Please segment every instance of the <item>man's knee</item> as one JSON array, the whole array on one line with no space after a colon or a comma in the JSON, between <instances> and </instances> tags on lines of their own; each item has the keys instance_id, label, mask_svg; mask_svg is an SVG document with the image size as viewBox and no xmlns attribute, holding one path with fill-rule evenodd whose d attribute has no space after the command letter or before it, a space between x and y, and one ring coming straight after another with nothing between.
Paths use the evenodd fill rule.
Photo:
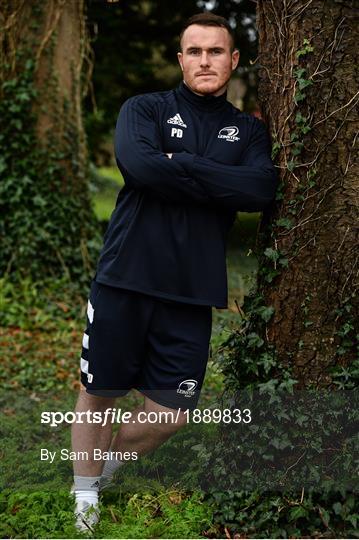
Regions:
<instances>
[{"instance_id":1,"label":"man's knee","mask_svg":"<svg viewBox=\"0 0 359 540\"><path fill-rule=\"evenodd\" d=\"M168 415L164 422L160 422L160 425L163 426L164 430L168 430L170 432L175 432L177 431L187 423L187 418L185 414L181 411L179 411L173 410L171 415Z\"/></svg>"},{"instance_id":2,"label":"man's knee","mask_svg":"<svg viewBox=\"0 0 359 540\"><path fill-rule=\"evenodd\" d=\"M145 412L144 412L147 422L152 424L153 430L165 436L168 436L176 432L187 423L187 416L183 411L162 406L147 398L146 397L145 404Z\"/></svg>"},{"instance_id":3,"label":"man's knee","mask_svg":"<svg viewBox=\"0 0 359 540\"><path fill-rule=\"evenodd\" d=\"M174 415L176 419L172 425L173 429L175 432L179 430L180 428L184 427L187 423L187 416L184 412L180 411L179 411L177 415L177 410Z\"/></svg>"},{"instance_id":4,"label":"man's knee","mask_svg":"<svg viewBox=\"0 0 359 540\"><path fill-rule=\"evenodd\" d=\"M185 424L185 422L179 422L174 423L162 423L164 422L151 423L150 431L155 438L159 438L165 440L173 435L182 428Z\"/></svg>"}]
</instances>

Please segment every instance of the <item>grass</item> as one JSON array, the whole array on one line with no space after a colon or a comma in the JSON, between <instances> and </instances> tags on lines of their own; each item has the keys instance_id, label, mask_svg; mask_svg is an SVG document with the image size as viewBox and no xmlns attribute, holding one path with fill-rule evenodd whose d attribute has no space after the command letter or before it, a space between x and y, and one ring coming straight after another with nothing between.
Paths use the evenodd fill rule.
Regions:
<instances>
[{"instance_id":1,"label":"grass","mask_svg":"<svg viewBox=\"0 0 359 540\"><path fill-rule=\"evenodd\" d=\"M121 173L117 167L113 167L109 166L110 167L102 167L98 168L98 174L104 178L109 179L115 182L120 186L124 186L124 181Z\"/></svg>"},{"instance_id":2,"label":"grass","mask_svg":"<svg viewBox=\"0 0 359 540\"><path fill-rule=\"evenodd\" d=\"M52 465L40 460L41 447L53 450L70 447L70 430L67 424L54 428L40 423L41 411L73 411L79 385L79 358L85 319L85 302L68 289L64 292L62 283L49 285L45 298L38 285L26 281L15 289L3 279L1 287L0 307L5 325L0 328L0 345L3 353L0 383L1 397L0 451L2 470L0 481L0 538L73 538L81 536L73 528L72 507L73 503L68 493L72 480L72 462L56 459ZM181 430L154 453L122 468L119 488L104 497L101 522L96 533L97 538L196 538L203 536L217 537L220 533L213 521L213 510L202 498L196 483L202 467L196 458L196 446L218 436L214 424L190 424ZM258 216L251 214L242 214L237 221L230 238L228 256L229 310L213 310L212 351L199 404L200 409L215 406L223 387L218 350L231 331L238 323L238 307L253 282L256 270L256 258L248 253L250 246L248 238L253 238ZM114 206L121 179L118 171L107 167L94 175L94 204L99 219L108 219ZM130 410L141 402L141 396L134 391L116 404L124 410Z\"/></svg>"},{"instance_id":3,"label":"grass","mask_svg":"<svg viewBox=\"0 0 359 540\"><path fill-rule=\"evenodd\" d=\"M93 174L93 183L95 194L93 201L94 205L94 209L97 216L101 221L107 221L110 217L115 205L117 195L120 189L124 184L123 178L118 168L114 167L101 167Z\"/></svg>"},{"instance_id":4,"label":"grass","mask_svg":"<svg viewBox=\"0 0 359 540\"><path fill-rule=\"evenodd\" d=\"M96 530L96 538L198 538L203 530L211 531L215 530L211 525L213 518L210 508L204 504L199 493L193 493L189 495L178 490L164 491L159 489L155 492L139 492L128 497L121 497L101 506L101 521ZM2 538L41 538L81 538L85 536L76 531L73 524L73 506L66 489L62 489L54 491L34 491L30 494L20 493L14 493L9 496L0 495L0 507L3 511L0 526L0 533Z\"/></svg>"}]
</instances>

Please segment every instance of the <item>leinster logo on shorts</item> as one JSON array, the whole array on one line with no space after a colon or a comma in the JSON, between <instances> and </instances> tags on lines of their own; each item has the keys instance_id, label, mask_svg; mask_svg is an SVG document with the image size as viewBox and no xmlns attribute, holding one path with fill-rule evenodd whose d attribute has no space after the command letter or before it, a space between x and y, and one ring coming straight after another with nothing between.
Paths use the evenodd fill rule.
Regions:
<instances>
[{"instance_id":1,"label":"leinster logo on shorts","mask_svg":"<svg viewBox=\"0 0 359 540\"><path fill-rule=\"evenodd\" d=\"M196 394L195 393L194 391L198 384L196 380L192 379L188 379L186 380L181 382L178 387L177 392L178 393L183 395L186 397L191 397Z\"/></svg>"},{"instance_id":2,"label":"leinster logo on shorts","mask_svg":"<svg viewBox=\"0 0 359 540\"><path fill-rule=\"evenodd\" d=\"M228 126L230 127L225 127L220 130L218 136L218 138L223 139L230 142L234 142L240 140L240 138L236 136L239 132L239 128L236 126Z\"/></svg>"}]
</instances>

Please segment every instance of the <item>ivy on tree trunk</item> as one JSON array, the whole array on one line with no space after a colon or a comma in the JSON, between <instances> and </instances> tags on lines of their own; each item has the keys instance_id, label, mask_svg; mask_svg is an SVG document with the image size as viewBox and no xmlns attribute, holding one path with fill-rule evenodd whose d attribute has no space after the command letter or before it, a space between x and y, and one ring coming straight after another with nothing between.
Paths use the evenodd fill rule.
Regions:
<instances>
[{"instance_id":1,"label":"ivy on tree trunk","mask_svg":"<svg viewBox=\"0 0 359 540\"><path fill-rule=\"evenodd\" d=\"M0 40L1 67L0 72L0 121L1 127L0 150L0 209L1 215L0 230L2 249L0 270L14 280L26 277L41 281L47 277L65 277L72 281L87 283L99 248L99 238L89 192L86 143L82 119L81 104L89 71L89 46L85 28L84 1L68 2L49 0L42 2L4 1L1 10L1 25L3 29Z\"/></svg>"},{"instance_id":2,"label":"ivy on tree trunk","mask_svg":"<svg viewBox=\"0 0 359 540\"><path fill-rule=\"evenodd\" d=\"M269 223L262 227L262 250L258 289L266 306L271 306L273 314L266 323L261 336L266 344L274 347L279 362L292 368L293 375L301 385L330 386L334 378L355 360L354 321L358 306L355 290L358 273L358 249L355 229L358 215L356 197L358 169L355 151L357 132L355 109L359 101L358 82L352 72L356 64L357 48L355 11L352 2L328 0L297 1L261 0L257 3L257 22L259 34L259 61L260 67L259 98L272 135L273 151L280 172L281 184Z\"/></svg>"}]
</instances>

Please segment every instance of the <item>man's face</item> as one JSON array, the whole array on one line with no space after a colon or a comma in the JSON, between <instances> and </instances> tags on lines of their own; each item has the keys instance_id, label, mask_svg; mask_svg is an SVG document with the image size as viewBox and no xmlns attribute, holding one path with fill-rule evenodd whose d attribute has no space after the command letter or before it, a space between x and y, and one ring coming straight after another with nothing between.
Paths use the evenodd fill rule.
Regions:
<instances>
[{"instance_id":1,"label":"man's face","mask_svg":"<svg viewBox=\"0 0 359 540\"><path fill-rule=\"evenodd\" d=\"M228 32L225 28L213 26L205 26L193 24L186 29L182 37L182 52L178 53L178 58L183 74L184 81L190 88L193 92L202 95L213 95L217 96L223 93L231 76L232 71L237 67L239 59L239 51L235 50L231 53L231 38Z\"/></svg>"}]
</instances>

